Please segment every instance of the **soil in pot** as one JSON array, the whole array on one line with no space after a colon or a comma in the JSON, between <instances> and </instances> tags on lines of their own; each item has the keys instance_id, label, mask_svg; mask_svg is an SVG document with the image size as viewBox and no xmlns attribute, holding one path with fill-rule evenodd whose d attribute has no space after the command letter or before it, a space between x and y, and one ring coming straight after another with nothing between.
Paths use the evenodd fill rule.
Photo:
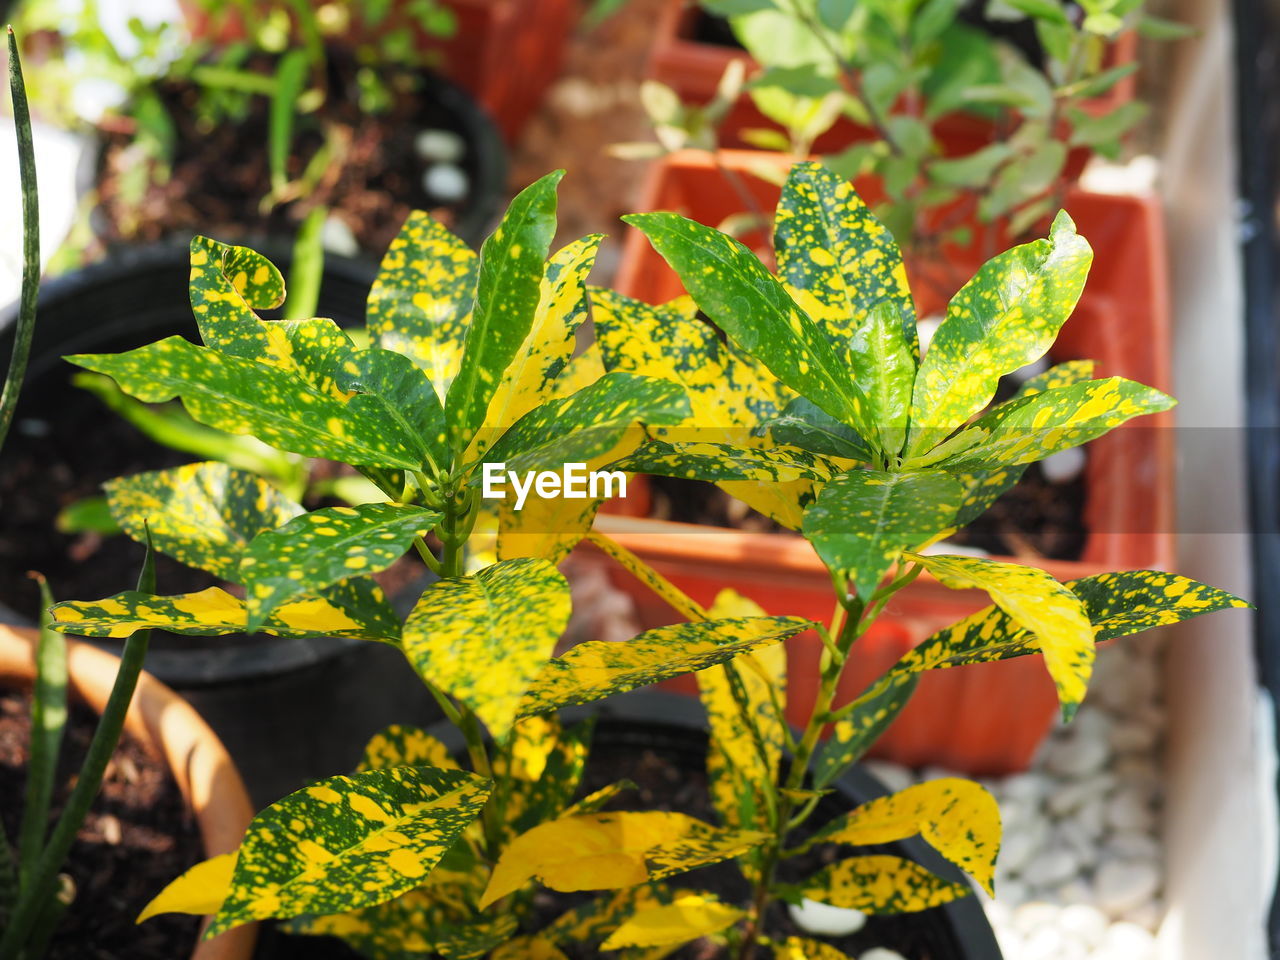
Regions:
<instances>
[{"instance_id":1,"label":"soil in pot","mask_svg":"<svg viewBox=\"0 0 1280 960\"><path fill-rule=\"evenodd\" d=\"M74 844L64 869L74 880L77 895L60 924L48 954L49 960L169 960L188 955L199 931L199 918L169 913L139 925L133 922L140 911L166 884L204 856L198 829L167 769L126 734L109 765L101 791ZM0 818L7 837L16 838L22 811L30 729L30 694L0 691ZM60 759L54 814L60 811L99 720L91 710L72 704Z\"/></svg>"},{"instance_id":2,"label":"soil in pot","mask_svg":"<svg viewBox=\"0 0 1280 960\"><path fill-rule=\"evenodd\" d=\"M103 241L147 241L199 232L227 239L293 234L310 205L323 204L352 231L361 251L379 258L412 209L427 210L472 243L487 224L503 184L505 166L500 137L475 103L449 82L431 74L405 71L387 73L382 79L391 96L387 109L373 113L361 107L358 77L362 68L345 51L328 51L328 95L318 115L300 116L287 169L291 180L299 179L326 142L322 127L329 129L335 154L307 203L285 203L260 216L260 201L270 193L271 181L267 150L270 106L267 96L248 97L244 116L214 123L200 109L201 90L189 80L168 81L157 90L176 127L172 175L165 183L151 183L140 202L130 195L130 183L145 163L123 133L107 134L100 161L99 184ZM271 59L264 57L251 60L247 66L270 76ZM416 141L423 131L431 131L434 145L427 149Z\"/></svg>"}]
</instances>

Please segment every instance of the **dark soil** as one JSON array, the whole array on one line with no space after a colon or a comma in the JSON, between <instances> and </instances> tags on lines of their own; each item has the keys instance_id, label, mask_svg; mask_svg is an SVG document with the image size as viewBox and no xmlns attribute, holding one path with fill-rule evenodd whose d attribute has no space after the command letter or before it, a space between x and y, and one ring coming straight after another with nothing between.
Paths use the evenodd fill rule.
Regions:
<instances>
[{"instance_id":1,"label":"dark soil","mask_svg":"<svg viewBox=\"0 0 1280 960\"><path fill-rule=\"evenodd\" d=\"M138 925L133 922L140 910L170 881L204 857L197 828L167 770L127 735L119 746L105 776L102 790L74 843L64 870L74 879L76 898L63 918L48 955L51 960L171 960L188 955L198 933L199 918L169 913ZM30 727L30 695L5 692L0 693L0 816L7 838L16 838L21 815ZM96 727L97 717L85 708L72 706L62 750L54 812L60 811Z\"/></svg>"},{"instance_id":2,"label":"dark soil","mask_svg":"<svg viewBox=\"0 0 1280 960\"><path fill-rule=\"evenodd\" d=\"M100 192L104 241L146 241L199 232L221 238L247 238L274 235L292 236L311 205L326 205L352 229L363 251L380 257L412 209L427 210L450 226L471 198L449 205L426 193L421 178L427 165L414 153L414 135L424 129L445 129L461 133L456 116L436 102L422 77L405 71L382 76L394 95L386 112L362 111L357 94L356 63L338 51L329 51L329 95L317 114L298 118L288 169L291 180L300 177L325 140L325 128L340 146L310 199L282 204L269 213L259 213L259 204L270 192L268 144L269 101L265 96L249 97L244 115L212 124L200 116L200 89L188 80L165 83L157 90L177 129L172 176L164 183L152 182L139 206L122 197L122 179L134 175L142 159L129 149L132 139L124 133L108 134L101 161ZM471 143L461 164L474 191L478 181L478 161ZM274 70L271 60L262 58L250 64L266 76Z\"/></svg>"}]
</instances>

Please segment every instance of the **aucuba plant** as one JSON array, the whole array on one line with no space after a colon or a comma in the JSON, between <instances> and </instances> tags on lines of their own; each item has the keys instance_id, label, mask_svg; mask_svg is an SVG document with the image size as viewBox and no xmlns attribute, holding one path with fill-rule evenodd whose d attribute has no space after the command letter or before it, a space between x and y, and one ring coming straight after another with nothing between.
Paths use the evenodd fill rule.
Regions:
<instances>
[{"instance_id":1,"label":"aucuba plant","mask_svg":"<svg viewBox=\"0 0 1280 960\"><path fill-rule=\"evenodd\" d=\"M893 855L838 856L807 878L787 870L812 850L887 843L918 834L990 892L1001 832L996 802L981 786L954 778L916 786L814 824L821 800L903 707L924 669L1043 654L1068 717L1086 693L1095 643L1244 602L1177 575L1141 570L1062 584L1032 567L921 552L982 510L1030 462L1173 402L1158 391L1120 379L1092 380L1087 362L1054 368L1013 399L988 410L999 377L1044 354L1081 293L1092 252L1063 214L1048 237L995 258L958 294L923 361L898 247L845 183L813 163L794 167L777 210L777 276L734 239L670 213L630 217L683 277L692 296L654 307L584 285L600 238L588 236L547 257L555 225L555 173L522 191L477 256L424 215L413 215L387 254L369 298L366 348L327 320L263 321L254 313L284 296L278 272L256 253L198 237L192 244L191 294L204 345L173 338L123 354L72 357L146 402L180 397L195 419L302 455L346 462L379 486L382 502L306 510L259 478L213 462L121 479L107 488L114 515L132 537L147 525L156 549L243 587L244 599L218 587L168 598L139 592L52 607L59 630L117 638L147 626L181 634L347 635L399 646L460 733L464 756L420 730L394 726L371 740L358 769L307 785L257 815L237 852L198 864L163 891L142 915L178 911L212 915L206 937L255 919L282 918L294 932L337 935L369 957L561 958L574 942L630 958L658 958L704 936L738 957L839 958L836 947L769 925L772 904L805 898L870 912L915 912L968 894L970 886ZM592 526L601 498L561 499L540 488L522 507L480 496L486 462L519 471L574 463L713 480L808 538L832 572L833 622L769 615L728 589L705 610ZM557 710L696 671L709 721L708 769L718 823L667 810L622 810L623 782L584 796L579 787L591 740L591 723L562 726ZM589 540L666 597L687 620L620 642L584 641L553 657L571 610L567 583L555 567L579 541ZM834 691L860 637L894 594L925 569L948 586L986 589L994 605L927 639L856 700L837 706ZM803 731L787 727L784 640L812 628L825 644L819 695ZM438 575L401 621L372 576L408 553ZM753 889L748 901L728 902L677 876L717 862L734 862ZM537 884L562 892L599 891L550 919L532 909ZM575 351L590 302L597 341Z\"/></svg>"}]
</instances>

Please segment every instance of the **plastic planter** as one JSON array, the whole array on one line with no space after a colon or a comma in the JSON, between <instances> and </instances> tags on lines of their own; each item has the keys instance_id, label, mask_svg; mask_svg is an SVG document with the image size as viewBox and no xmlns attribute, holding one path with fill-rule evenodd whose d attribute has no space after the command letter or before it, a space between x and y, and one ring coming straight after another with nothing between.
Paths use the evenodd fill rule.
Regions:
<instances>
[{"instance_id":1,"label":"plastic planter","mask_svg":"<svg viewBox=\"0 0 1280 960\"><path fill-rule=\"evenodd\" d=\"M1161 214L1151 198L1105 196L1075 191L1065 205L1098 254L1078 310L1065 325L1054 352L1055 359L1092 358L1098 361L1097 376L1121 375L1167 390L1169 386L1168 300ZM1055 694L1038 656L934 672L923 677L916 698L877 745L876 755L913 765L938 764L982 776L1024 769L1056 714ZM719 588L733 587L759 601L769 613L829 618L833 601L829 578L808 543L796 537L668 523L629 516L602 516L598 524L700 601L709 602ZM1079 561L1046 561L1042 565L1061 581L1113 570L1172 566L1173 439L1169 414L1125 426L1089 445L1085 523L1090 532ZM838 702L860 694L869 680L930 633L987 604L985 594L947 590L925 574L885 609L891 629L871 632L861 641ZM673 210L715 226L742 204L704 153L673 154L650 171L643 209ZM617 285L623 294L661 304L684 292L679 280L637 231L628 233ZM740 172L765 211L775 205L779 188L745 174L752 164L789 162L773 154L724 151L720 160ZM615 580L637 598L644 627L678 619L676 613L626 577ZM919 275L938 271L936 263L911 273L921 315L940 311L943 301ZM788 655L794 664L815 663L821 651L815 637L805 635L792 640ZM975 250L950 250L951 274L971 275L982 259ZM790 696L793 718L811 702L812 692L796 687Z\"/></svg>"}]
</instances>

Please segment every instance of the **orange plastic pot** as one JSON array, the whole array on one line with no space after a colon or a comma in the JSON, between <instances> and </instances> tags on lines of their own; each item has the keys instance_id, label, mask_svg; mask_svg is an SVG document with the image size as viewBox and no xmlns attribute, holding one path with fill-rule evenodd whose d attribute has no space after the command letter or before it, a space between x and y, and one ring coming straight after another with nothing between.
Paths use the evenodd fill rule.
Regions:
<instances>
[{"instance_id":1,"label":"orange plastic pot","mask_svg":"<svg viewBox=\"0 0 1280 960\"><path fill-rule=\"evenodd\" d=\"M725 69L734 61L744 62L749 77L758 63L743 49L699 41L694 37L697 18L703 15L695 2L688 0L668 0L658 23L647 69L648 76L673 88L686 103L704 104L712 99ZM982 118L956 115L941 121L937 132L947 154L964 154L992 140L993 126ZM741 132L753 128L778 128L755 108L749 96L744 94L735 104L721 125L721 143L728 148L749 147ZM873 136L869 128L843 118L814 144L817 153L833 152ZM1092 116L1102 115L1133 99L1136 93L1136 76L1126 76L1104 95L1084 101L1080 107ZM1134 62L1138 54L1138 36L1131 30L1119 35L1108 47L1105 64L1109 68ZM1077 177L1088 152L1074 150L1069 174Z\"/></svg>"},{"instance_id":2,"label":"orange plastic pot","mask_svg":"<svg viewBox=\"0 0 1280 960\"><path fill-rule=\"evenodd\" d=\"M1161 211L1153 198L1106 196L1075 191L1065 205L1097 252L1093 269L1078 309L1065 325L1054 351L1054 359L1093 358L1100 376L1121 375L1166 390L1169 386L1169 313ZM922 679L918 694L877 746L876 755L913 765L938 764L980 776L1024 769L1057 713L1056 699L1039 656L935 672ZM828 619L834 603L830 580L812 548L799 537L708 528L619 515L613 511L598 520L600 526L700 601L709 601L719 589L730 585L757 600L770 613ZM1164 414L1126 425L1089 445L1084 522L1090 531L1081 560L1042 563L1056 578L1067 580L1112 570L1171 567L1173 560L1173 417ZM894 629L862 638L841 692L843 703L912 645L989 602L982 593L949 591L926 575L901 592L884 612ZM667 157L650 171L643 210L674 210L712 226L742 209L742 201L704 153L690 152ZM617 287L623 294L661 304L684 292L680 280L636 230L627 235ZM950 249L946 271L935 264L909 270L922 315L940 311L944 300L922 277L927 273L970 276L982 259L977 249ZM812 674L821 650L815 637L796 637L789 654L795 668L790 710L803 713L813 701L800 676ZM779 188L745 173L769 154L723 152L720 160L738 170L766 211L776 203ZM636 596L645 627L675 620L674 613L620 576L617 581ZM872 195L875 184L864 184L861 192ZM632 506L644 498L637 488Z\"/></svg>"},{"instance_id":3,"label":"orange plastic pot","mask_svg":"<svg viewBox=\"0 0 1280 960\"><path fill-rule=\"evenodd\" d=\"M172 690L145 672L140 675L124 729L166 767L197 821L206 855L210 857L236 850L254 813L239 772L221 742L196 711ZM68 640L68 669L71 694L100 714L109 697L120 662L117 657L86 643ZM0 685L28 687L34 681L34 631L0 624ZM239 927L193 947L190 960L247 960L252 956L257 935L256 924Z\"/></svg>"}]
</instances>

